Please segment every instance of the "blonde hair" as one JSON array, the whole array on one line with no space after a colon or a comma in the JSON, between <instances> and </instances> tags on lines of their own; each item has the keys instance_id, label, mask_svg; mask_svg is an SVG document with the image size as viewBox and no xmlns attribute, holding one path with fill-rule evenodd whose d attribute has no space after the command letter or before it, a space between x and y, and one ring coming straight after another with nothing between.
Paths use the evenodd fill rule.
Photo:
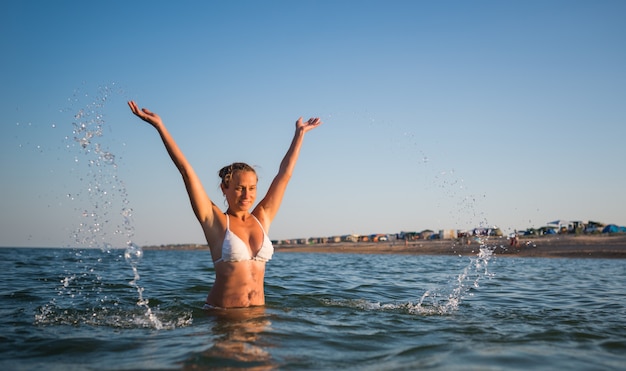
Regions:
<instances>
[{"instance_id":1,"label":"blonde hair","mask_svg":"<svg viewBox=\"0 0 626 371\"><path fill-rule=\"evenodd\" d=\"M228 188L232 177L234 173L239 172L245 171L249 171L257 175L253 167L245 163L240 162L236 162L222 168L218 174L221 179L221 184L224 188Z\"/></svg>"}]
</instances>

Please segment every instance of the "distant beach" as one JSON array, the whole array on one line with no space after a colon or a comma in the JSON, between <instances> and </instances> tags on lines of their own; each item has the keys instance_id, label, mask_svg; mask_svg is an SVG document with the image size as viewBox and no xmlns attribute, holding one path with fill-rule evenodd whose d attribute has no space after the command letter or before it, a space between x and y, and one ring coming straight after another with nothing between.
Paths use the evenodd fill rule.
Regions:
<instances>
[{"instance_id":1,"label":"distant beach","mask_svg":"<svg viewBox=\"0 0 626 371\"><path fill-rule=\"evenodd\" d=\"M550 235L552 236L528 237L521 237L518 247L511 247L506 237L490 237L482 241L485 246L492 248L496 255L512 257L533 257L556 258L560 257L581 258L626 258L626 235ZM472 241L468 244L467 240L459 239L455 240L421 240L411 241L405 245L404 241L369 243L344 243L297 245L276 245L276 252L309 252L342 253L402 254L421 255L473 255L477 254L481 245L478 241Z\"/></svg>"},{"instance_id":2,"label":"distant beach","mask_svg":"<svg viewBox=\"0 0 626 371\"><path fill-rule=\"evenodd\" d=\"M557 235L525 237L520 238L519 247L511 247L506 237L490 237L482 240L484 245L493 249L496 255L508 257L581 258L626 258L626 234L608 235ZM444 240L421 240L409 241L407 245L403 240L380 242L345 242L318 244L280 244L274 246L277 253L350 253L383 254L438 255L458 255L467 256L477 254L481 245L478 241L462 239L446 239ZM177 245L145 246L144 250L193 250L208 249L207 245L191 244Z\"/></svg>"}]
</instances>

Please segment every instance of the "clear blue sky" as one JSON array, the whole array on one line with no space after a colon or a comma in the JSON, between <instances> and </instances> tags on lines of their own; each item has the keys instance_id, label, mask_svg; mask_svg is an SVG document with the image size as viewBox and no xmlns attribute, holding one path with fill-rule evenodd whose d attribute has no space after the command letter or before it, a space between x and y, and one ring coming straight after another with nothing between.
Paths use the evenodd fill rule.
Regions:
<instances>
[{"instance_id":1,"label":"clear blue sky","mask_svg":"<svg viewBox=\"0 0 626 371\"><path fill-rule=\"evenodd\" d=\"M505 231L542 226L555 219L589 220L626 225L626 172L623 164L626 154L626 1L105 1L6 1L0 5L1 90L0 103L1 135L0 246L74 246L92 238L94 246L130 238L137 244L204 243L180 178L153 129L132 116L125 103L130 98L160 114L218 205L223 203L216 172L227 163L242 160L258 167L260 192L266 190L291 139L297 117L321 116L325 124L307 135L293 180L270 232L271 239L465 228L497 225ZM100 126L103 132L83 150L74 139L74 123L86 123L88 131ZM105 162L101 153L114 154L116 167ZM121 216L123 209L133 209L128 222Z\"/></svg>"}]
</instances>

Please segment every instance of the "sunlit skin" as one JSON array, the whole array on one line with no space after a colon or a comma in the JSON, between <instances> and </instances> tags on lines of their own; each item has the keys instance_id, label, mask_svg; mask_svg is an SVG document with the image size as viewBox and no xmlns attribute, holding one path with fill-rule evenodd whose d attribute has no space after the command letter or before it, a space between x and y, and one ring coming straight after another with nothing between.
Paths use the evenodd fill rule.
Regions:
<instances>
[{"instance_id":1,"label":"sunlit skin","mask_svg":"<svg viewBox=\"0 0 626 371\"><path fill-rule=\"evenodd\" d=\"M264 305L264 284L265 262L253 261L244 261L240 262L222 262L215 265L215 272L216 276L214 284L205 302L218 307L243 307ZM226 212L230 215L230 230L247 243L252 256L256 255L262 243L263 237L263 232L258 226L257 222L250 217L249 211L256 199L257 187L257 177L255 173L247 171L238 171L233 174L228 187L220 186L229 206ZM223 242L224 234L222 234L222 241L218 243L210 249L214 261L221 257L221 247Z\"/></svg>"},{"instance_id":2,"label":"sunlit skin","mask_svg":"<svg viewBox=\"0 0 626 371\"><path fill-rule=\"evenodd\" d=\"M283 196L296 164L305 133L323 123L318 117L305 121L300 117L296 122L294 136L288 150L280 164L279 170L272 182L265 196L254 206L257 195L257 177L254 171L237 170L233 172L228 186L222 184L221 188L228 205L226 212L230 217L230 230L242 240L250 250L252 256L256 255L262 244L263 232L268 233L271 224L279 209ZM203 230L214 262L221 257L221 250L226 231L226 215L208 196L199 178L166 128L159 116L145 108L140 109L135 102L129 100L128 105L134 114L154 127L159 134L172 160L181 174L194 212ZM205 302L215 307L228 308L259 306L265 304L264 287L265 262L251 260L232 262L215 262L215 282ZM262 230L251 215L257 218L263 229Z\"/></svg>"},{"instance_id":3,"label":"sunlit skin","mask_svg":"<svg viewBox=\"0 0 626 371\"><path fill-rule=\"evenodd\" d=\"M228 188L221 186L223 192L229 206L227 212L230 212L234 215L241 211L247 212L250 208L251 209L256 199L257 189L257 177L255 173L247 171L238 171L234 173Z\"/></svg>"}]
</instances>

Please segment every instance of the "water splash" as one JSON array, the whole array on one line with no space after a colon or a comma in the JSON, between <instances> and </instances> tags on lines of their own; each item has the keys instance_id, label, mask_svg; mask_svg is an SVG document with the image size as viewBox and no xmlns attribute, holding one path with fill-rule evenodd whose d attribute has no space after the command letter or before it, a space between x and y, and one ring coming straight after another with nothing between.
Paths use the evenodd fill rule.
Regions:
<instances>
[{"instance_id":1,"label":"water splash","mask_svg":"<svg viewBox=\"0 0 626 371\"><path fill-rule=\"evenodd\" d=\"M134 277L129 283L132 286L136 288L138 296L137 305L145 309L145 316L153 326L155 329L160 330L164 328L163 324L153 312L149 305L149 299L144 299L143 294L144 288L139 285L138 282L140 278L137 267L140 261L143 256L143 252L141 248L135 244L129 241L128 245L125 251L124 256L126 260L130 264L133 271Z\"/></svg>"},{"instance_id":2,"label":"water splash","mask_svg":"<svg viewBox=\"0 0 626 371\"><path fill-rule=\"evenodd\" d=\"M125 262L126 254L118 254L118 249L104 255L94 248L90 250L68 250L66 255L58 256L67 264L72 266L59 276L56 291L57 295L47 303L37 308L34 317L34 324L40 326L55 326L59 325L80 326L99 326L128 329L142 328L159 330L164 329L172 329L190 326L193 322L192 312L186 308L170 309L163 311L159 308L151 308L143 295L143 289L138 284L139 274L133 269L135 275L131 285L139 293L135 295L126 282L124 277L120 277L118 265Z\"/></svg>"},{"instance_id":3,"label":"water splash","mask_svg":"<svg viewBox=\"0 0 626 371\"><path fill-rule=\"evenodd\" d=\"M99 249L104 253L109 254L125 245L124 258L133 271L133 278L128 284L137 291L138 298L135 305L143 310L150 327L157 329L166 328L149 305L149 300L142 295L144 290L139 284L140 277L138 267L143 256L142 248L132 242L134 231L132 219L132 210L125 185L118 175L117 157L107 144L115 143L104 136L106 124L105 106L118 87L113 85L100 87L94 96L77 90L69 100L70 107L64 108L61 112L71 112L71 135L65 136L65 148L74 154L73 172L77 172L82 188L68 193L66 198L71 202L81 203L74 209L81 219L71 235L74 246ZM69 271L67 276L62 279L58 291L59 297L64 297L70 300L69 307L79 311L85 308L75 306L75 302L84 307L90 297L84 289L76 288L74 284L79 276ZM106 285L97 276L89 283L93 290L101 291ZM58 300L42 310L41 316L45 317L51 308L57 308ZM93 314L109 312L105 305ZM112 302L113 307L119 307L119 302ZM106 294L94 295L96 300ZM81 103L85 99L89 100L87 104ZM84 318L77 314L75 318ZM90 268L91 273L96 269Z\"/></svg>"},{"instance_id":4,"label":"water splash","mask_svg":"<svg viewBox=\"0 0 626 371\"><path fill-rule=\"evenodd\" d=\"M326 305L354 308L370 311L379 311L402 312L414 315L448 315L458 311L463 299L472 294L472 291L479 288L479 281L484 278L492 278L493 274L488 269L489 262L494 255L494 247L485 244L480 247L476 256L472 256L467 266L450 282L445 286L433 288L424 292L417 302L390 303L373 302L363 299L325 299L321 301Z\"/></svg>"},{"instance_id":5,"label":"water splash","mask_svg":"<svg viewBox=\"0 0 626 371\"><path fill-rule=\"evenodd\" d=\"M125 185L117 173L116 155L108 147L106 142L115 142L104 137L106 124L104 108L111 95L115 93L116 87L113 83L111 86L100 87L94 97L77 89L69 100L70 106L60 111L71 113L71 135L65 136L65 148L73 154L74 161L72 171L76 172L82 188L68 194L68 200L78 203L86 202L88 206L77 206L75 210L82 217L72 234L73 245L78 247L99 248L104 251L111 247L120 247L133 237L134 231L128 215L124 215L124 210L128 209L129 201ZM115 208L121 206L122 219L115 215ZM86 104L81 103L85 99L90 101ZM81 108L74 108L79 104Z\"/></svg>"},{"instance_id":6,"label":"water splash","mask_svg":"<svg viewBox=\"0 0 626 371\"><path fill-rule=\"evenodd\" d=\"M480 246L478 254L470 258L470 262L462 271L452 283L451 288L448 292L441 293L437 290L429 290L425 292L416 304L409 303L407 307L408 312L412 314L434 314L445 315L457 311L463 299L468 295L472 295L472 290L479 288L479 281L483 278L492 278L493 274L489 272L488 267L490 260L494 255L494 247L489 246L485 243Z\"/></svg>"}]
</instances>

